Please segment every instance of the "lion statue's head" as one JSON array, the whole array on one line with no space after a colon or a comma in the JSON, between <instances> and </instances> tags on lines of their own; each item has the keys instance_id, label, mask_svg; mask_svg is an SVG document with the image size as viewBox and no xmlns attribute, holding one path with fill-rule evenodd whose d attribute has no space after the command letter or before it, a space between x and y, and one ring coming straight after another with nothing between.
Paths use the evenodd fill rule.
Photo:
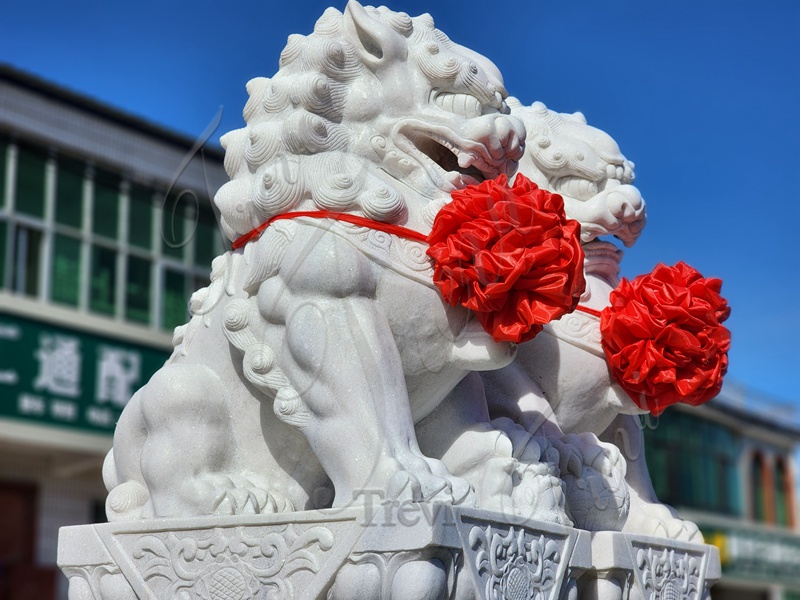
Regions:
<instances>
[{"instance_id":1,"label":"lion statue's head","mask_svg":"<svg viewBox=\"0 0 800 600\"><path fill-rule=\"evenodd\" d=\"M510 116L501 74L488 59L455 43L437 29L428 13L415 18L384 8L365 7L351 0L343 13L330 7L317 22L312 35L291 35L280 59L280 69L273 78L255 78L247 84L249 99L243 112L247 127L226 134L221 141L226 150L225 167L231 179L215 196L225 234L233 241L276 214L304 210L325 210L357 213L377 221L401 224L427 234L437 211L450 199L450 191L503 174L513 175L524 150L525 129L517 118Z\"/></svg>"},{"instance_id":2,"label":"lion statue's head","mask_svg":"<svg viewBox=\"0 0 800 600\"><path fill-rule=\"evenodd\" d=\"M582 242L587 243L600 236L615 235L627 246L633 245L638 238L646 222L646 206L639 191L634 185L634 164L623 155L614 139L606 133L589 125L582 113L565 114L550 110L542 102L535 102L530 106L524 106L515 98L509 98L508 102L513 114L523 122L527 133L527 146L523 157L519 162L519 170L543 189L555 191L564 197L566 216L581 222Z\"/></svg>"}]
</instances>

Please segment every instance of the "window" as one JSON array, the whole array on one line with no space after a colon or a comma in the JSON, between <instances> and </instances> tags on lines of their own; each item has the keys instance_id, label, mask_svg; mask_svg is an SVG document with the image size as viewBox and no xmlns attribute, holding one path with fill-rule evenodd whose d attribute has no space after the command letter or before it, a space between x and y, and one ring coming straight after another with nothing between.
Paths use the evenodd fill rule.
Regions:
<instances>
[{"instance_id":1,"label":"window","mask_svg":"<svg viewBox=\"0 0 800 600\"><path fill-rule=\"evenodd\" d=\"M691 507L732 515L741 514L741 483L736 465L740 444L738 436L722 425L678 410L668 410L659 417L654 426L645 430L646 460L656 493L660 500L669 504Z\"/></svg>"},{"instance_id":2,"label":"window","mask_svg":"<svg viewBox=\"0 0 800 600\"><path fill-rule=\"evenodd\" d=\"M188 314L187 306L189 297L186 288L186 277L181 273L167 269L164 273L163 293L164 297L162 316L162 324L163 328L170 330L177 326L184 324L187 320Z\"/></svg>"},{"instance_id":3,"label":"window","mask_svg":"<svg viewBox=\"0 0 800 600\"><path fill-rule=\"evenodd\" d=\"M6 287L6 257L9 253L7 249L8 247L8 227L6 222L0 220L0 289Z\"/></svg>"},{"instance_id":4,"label":"window","mask_svg":"<svg viewBox=\"0 0 800 600\"><path fill-rule=\"evenodd\" d=\"M201 204L198 212L197 221L194 238L194 264L200 267L210 269L211 263L216 256L221 253L221 248L216 244L220 237L216 218L211 208Z\"/></svg>"},{"instance_id":5,"label":"window","mask_svg":"<svg viewBox=\"0 0 800 600\"><path fill-rule=\"evenodd\" d=\"M12 270L13 276L12 287L16 292L30 296L37 296L39 291L39 272L41 261L43 236L40 230L23 226L18 226L15 233L14 244L14 253L12 257Z\"/></svg>"},{"instance_id":6,"label":"window","mask_svg":"<svg viewBox=\"0 0 800 600\"><path fill-rule=\"evenodd\" d=\"M153 205L153 191L139 186L132 186L130 194L129 214L128 219L128 241L131 245L141 249L149 251L152 247L152 227Z\"/></svg>"},{"instance_id":7,"label":"window","mask_svg":"<svg viewBox=\"0 0 800 600\"><path fill-rule=\"evenodd\" d=\"M146 324L150 322L151 261L134 256L129 256L127 264L126 301L126 319Z\"/></svg>"},{"instance_id":8,"label":"window","mask_svg":"<svg viewBox=\"0 0 800 600\"><path fill-rule=\"evenodd\" d=\"M172 192L163 202L162 208L161 237L162 252L164 256L181 260L184 256L184 250L191 240L187 238L187 233L191 234L191 229L186 227L185 218L186 201L190 199L186 196L180 197Z\"/></svg>"},{"instance_id":9,"label":"window","mask_svg":"<svg viewBox=\"0 0 800 600\"><path fill-rule=\"evenodd\" d=\"M56 204L55 217L57 223L79 229L82 225L84 176L85 168L83 163L66 158L58 158L56 184Z\"/></svg>"},{"instance_id":10,"label":"window","mask_svg":"<svg viewBox=\"0 0 800 600\"><path fill-rule=\"evenodd\" d=\"M148 182L127 180L123 174L72 156L56 154L50 159L45 149L28 144L18 144L0 136L0 287L15 293L41 298L45 295L54 303L140 325L168 330L186 322L188 299L195 285L208 285L211 260L224 249L209 198L198 197L198 203L181 190L164 200L164 192ZM6 197L13 198L13 212L4 209ZM8 180L17 181L14 190L8 189ZM163 235L158 235L159 224Z\"/></svg>"},{"instance_id":11,"label":"window","mask_svg":"<svg viewBox=\"0 0 800 600\"><path fill-rule=\"evenodd\" d=\"M774 490L776 523L785 526L793 526L794 522L793 508L793 485L790 477L788 467L783 457L777 457L775 465L775 485Z\"/></svg>"},{"instance_id":12,"label":"window","mask_svg":"<svg viewBox=\"0 0 800 600\"><path fill-rule=\"evenodd\" d=\"M56 234L55 239L53 257L51 263L52 267L51 278L51 297L53 301L73 306L78 306L80 291L80 275L81 243L79 239L68 236Z\"/></svg>"},{"instance_id":13,"label":"window","mask_svg":"<svg viewBox=\"0 0 800 600\"><path fill-rule=\"evenodd\" d=\"M15 201L15 207L18 212L40 218L44 218L45 196L46 155L43 151L23 146L19 146L17 160L17 171Z\"/></svg>"},{"instance_id":14,"label":"window","mask_svg":"<svg viewBox=\"0 0 800 600\"><path fill-rule=\"evenodd\" d=\"M6 206L6 184L7 162L8 144L6 140L0 138L0 209Z\"/></svg>"},{"instance_id":15,"label":"window","mask_svg":"<svg viewBox=\"0 0 800 600\"><path fill-rule=\"evenodd\" d=\"M757 521L764 522L767 520L767 505L765 495L765 489L764 485L766 477L766 470L763 456L757 452L751 457L750 472L750 495L752 518Z\"/></svg>"},{"instance_id":16,"label":"window","mask_svg":"<svg viewBox=\"0 0 800 600\"><path fill-rule=\"evenodd\" d=\"M116 251L105 247L94 245L92 249L90 299L89 306L92 311L107 315L115 315L116 265Z\"/></svg>"},{"instance_id":17,"label":"window","mask_svg":"<svg viewBox=\"0 0 800 600\"><path fill-rule=\"evenodd\" d=\"M119 179L111 173L99 170L96 175L94 185L93 220L92 230L95 234L112 239L117 239L119 212Z\"/></svg>"}]
</instances>

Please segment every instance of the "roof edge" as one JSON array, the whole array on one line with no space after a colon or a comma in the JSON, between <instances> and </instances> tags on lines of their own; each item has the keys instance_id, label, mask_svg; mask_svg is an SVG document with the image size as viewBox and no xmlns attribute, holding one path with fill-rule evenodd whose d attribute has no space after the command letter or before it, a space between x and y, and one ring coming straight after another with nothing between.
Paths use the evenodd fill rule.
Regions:
<instances>
[{"instance_id":1,"label":"roof edge","mask_svg":"<svg viewBox=\"0 0 800 600\"><path fill-rule=\"evenodd\" d=\"M150 121L144 118L114 107L101 101L46 80L38 76L16 68L7 63L0 62L0 81L6 81L32 91L49 97L83 111L89 112L120 125L154 136L179 147L184 150L191 149L196 140L186 135ZM224 159L224 150L216 145L204 145L203 152L221 161Z\"/></svg>"}]
</instances>

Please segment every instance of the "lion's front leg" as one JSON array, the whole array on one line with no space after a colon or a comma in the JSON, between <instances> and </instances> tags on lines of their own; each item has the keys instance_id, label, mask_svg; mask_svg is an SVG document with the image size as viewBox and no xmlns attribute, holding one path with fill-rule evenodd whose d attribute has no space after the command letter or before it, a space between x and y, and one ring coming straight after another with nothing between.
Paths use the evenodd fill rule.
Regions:
<instances>
[{"instance_id":1,"label":"lion's front leg","mask_svg":"<svg viewBox=\"0 0 800 600\"><path fill-rule=\"evenodd\" d=\"M377 492L419 500L438 499L456 503L469 493L469 486L463 482L454 494L454 480L441 463L423 457L417 446L402 360L381 303L375 298L380 269L343 239L318 229L304 228L295 237L278 274L261 285L258 294L258 310L266 320L265 337L274 351L277 365L292 389L283 396L295 395L302 404L301 417L288 421L303 433L335 487L335 506L349 503L364 492ZM280 417L281 391L276 396L276 413Z\"/></svg>"}]
</instances>

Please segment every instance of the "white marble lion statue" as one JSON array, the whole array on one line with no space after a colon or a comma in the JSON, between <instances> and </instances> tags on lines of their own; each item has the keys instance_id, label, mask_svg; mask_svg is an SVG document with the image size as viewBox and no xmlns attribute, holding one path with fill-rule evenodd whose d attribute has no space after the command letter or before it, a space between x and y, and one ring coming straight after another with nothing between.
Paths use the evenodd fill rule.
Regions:
<instances>
[{"instance_id":1,"label":"white marble lion statue","mask_svg":"<svg viewBox=\"0 0 800 600\"><path fill-rule=\"evenodd\" d=\"M520 120L510 115L500 74L489 60L450 41L426 14L415 18L383 8L364 7L351 0L344 13L328 8L309 36L291 35L273 79L259 78L248 83L249 100L243 112L247 126L223 137L230 180L215 196L225 232L237 248L214 260L210 285L192 295L189 323L175 330L175 350L165 366L131 399L120 420L104 469L109 519L273 512L345 505L366 490L390 497L496 506L497 493L544 518L566 524L556 448L509 421L503 428L485 425L487 453L473 457L481 467L479 480L453 476L441 461L422 454L414 430L468 373L507 366L514 357L515 344L494 342L466 309L445 304L433 284L425 244L352 223L295 213L353 214L427 234L437 213L455 189L514 172L523 153L525 132ZM267 222L292 212L293 218Z\"/></svg>"},{"instance_id":2,"label":"white marble lion statue","mask_svg":"<svg viewBox=\"0 0 800 600\"><path fill-rule=\"evenodd\" d=\"M638 415L644 412L612 378L603 352L598 317L578 310L546 325L541 335L520 346L514 363L498 371L484 374L491 416L510 418L532 432L557 437L554 426L569 435L582 435L589 453L599 461L598 470L615 469L614 447L621 451L630 495L630 507L623 531L694 541L703 540L695 524L681 519L673 509L657 501L644 458L644 438ZM563 195L567 216L580 221L585 253L586 291L580 303L599 312L609 303L609 293L618 285L622 250L597 237L613 235L629 247L635 243L646 222L645 202L634 184L634 167L608 134L588 125L582 113L564 114L549 109L539 101L524 107L514 98L507 99L513 114L521 119L527 130L527 146L518 169L541 187ZM611 446L592 442L593 435ZM590 507L596 518L603 512ZM588 455L585 462L593 465Z\"/></svg>"}]
</instances>

